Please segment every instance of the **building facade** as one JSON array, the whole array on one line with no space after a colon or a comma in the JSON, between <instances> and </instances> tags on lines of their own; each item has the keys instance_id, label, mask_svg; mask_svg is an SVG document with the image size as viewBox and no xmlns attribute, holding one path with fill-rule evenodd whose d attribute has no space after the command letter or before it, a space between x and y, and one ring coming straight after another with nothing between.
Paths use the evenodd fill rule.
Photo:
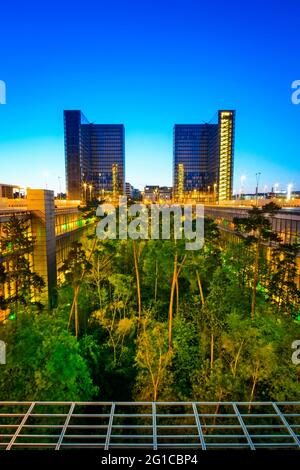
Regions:
<instances>
[{"instance_id":1,"label":"building facade","mask_svg":"<svg viewBox=\"0 0 300 470\"><path fill-rule=\"evenodd\" d=\"M33 237L35 241L33 253L30 257L30 263L33 271L37 273L43 278L46 287L42 293L35 299L45 304L49 303L51 309L56 303L56 287L61 275L59 271L68 255L74 241L82 240L87 235L94 232L96 218L86 219L82 217L82 212L78 209L78 205L70 201L62 200L55 200L53 191L37 189L27 189L26 198L0 200L0 265L4 264L8 269L12 250L2 249L1 239L6 236L4 232L5 225L13 215L21 220L26 220L28 224L28 236ZM9 281L0 285L0 297L7 298L8 294L15 291L14 282ZM9 312L1 310L0 303L0 323Z\"/></svg>"},{"instance_id":2,"label":"building facade","mask_svg":"<svg viewBox=\"0 0 300 470\"><path fill-rule=\"evenodd\" d=\"M233 165L235 112L231 110L226 112L222 110L218 112L218 123L191 124L175 124L174 129L173 164L173 175L174 197L178 200L182 200L185 198L194 198L200 200L212 199L221 201L231 199L232 195Z\"/></svg>"},{"instance_id":3,"label":"building facade","mask_svg":"<svg viewBox=\"0 0 300 470\"><path fill-rule=\"evenodd\" d=\"M125 192L125 132L123 124L99 124L89 123L86 118L80 110L64 110L65 151L66 175L67 198L73 200L81 200L86 201L94 198L111 196L116 197Z\"/></svg>"}]
</instances>

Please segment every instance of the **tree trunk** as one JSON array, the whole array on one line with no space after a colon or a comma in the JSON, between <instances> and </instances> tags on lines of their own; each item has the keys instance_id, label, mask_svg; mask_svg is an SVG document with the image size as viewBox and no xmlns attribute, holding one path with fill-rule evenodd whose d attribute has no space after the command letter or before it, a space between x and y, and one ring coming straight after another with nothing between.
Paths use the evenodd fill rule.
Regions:
<instances>
[{"instance_id":1,"label":"tree trunk","mask_svg":"<svg viewBox=\"0 0 300 470\"><path fill-rule=\"evenodd\" d=\"M174 258L174 265L172 282L171 289L170 297L169 310L169 335L168 339L169 343L169 351L172 347L172 333L173 313L173 307L174 293L176 284L177 272L177 266L178 256L176 251Z\"/></svg>"},{"instance_id":2,"label":"tree trunk","mask_svg":"<svg viewBox=\"0 0 300 470\"><path fill-rule=\"evenodd\" d=\"M251 310L251 318L253 319L255 315L256 301L256 293L258 281L259 269L259 264L260 244L260 235L257 242L257 244L255 258L254 270L253 285L252 295Z\"/></svg>"},{"instance_id":3,"label":"tree trunk","mask_svg":"<svg viewBox=\"0 0 300 470\"><path fill-rule=\"evenodd\" d=\"M137 255L136 246L136 242L137 241L133 240L134 261L135 266L136 278L137 289L138 305L138 319L140 322L141 316L141 312L142 308L141 299L140 282L139 271Z\"/></svg>"},{"instance_id":4,"label":"tree trunk","mask_svg":"<svg viewBox=\"0 0 300 470\"><path fill-rule=\"evenodd\" d=\"M155 279L155 292L154 299L155 297L155 302L157 301L157 297L158 281L158 262L156 259L156 264Z\"/></svg>"},{"instance_id":5,"label":"tree trunk","mask_svg":"<svg viewBox=\"0 0 300 470\"><path fill-rule=\"evenodd\" d=\"M179 289L178 276L176 276L176 316L178 316L179 312Z\"/></svg>"},{"instance_id":6,"label":"tree trunk","mask_svg":"<svg viewBox=\"0 0 300 470\"><path fill-rule=\"evenodd\" d=\"M202 286L201 280L199 275L198 270L196 270L197 280L200 296L202 305L204 305L204 298Z\"/></svg>"},{"instance_id":7,"label":"tree trunk","mask_svg":"<svg viewBox=\"0 0 300 470\"><path fill-rule=\"evenodd\" d=\"M241 353L244 343L244 340L243 339L238 350L237 354L235 358L234 364L232 372L233 372L233 375L235 378L237 370L237 366Z\"/></svg>"},{"instance_id":8,"label":"tree trunk","mask_svg":"<svg viewBox=\"0 0 300 470\"><path fill-rule=\"evenodd\" d=\"M259 367L257 363L253 379L253 383L250 396L250 402L248 408L248 412L250 413L251 408L251 404L253 400L255 390L257 382L258 377L258 373Z\"/></svg>"},{"instance_id":9,"label":"tree trunk","mask_svg":"<svg viewBox=\"0 0 300 470\"><path fill-rule=\"evenodd\" d=\"M214 363L214 335L212 332L211 336L211 340L210 357L210 365L211 371L212 371Z\"/></svg>"},{"instance_id":10,"label":"tree trunk","mask_svg":"<svg viewBox=\"0 0 300 470\"><path fill-rule=\"evenodd\" d=\"M169 351L172 347L172 334L173 312L173 308L174 296L176 285L177 282L186 258L185 254L183 258L177 271L178 257L177 251L174 256L174 264L173 277L172 281L170 297L169 310Z\"/></svg>"}]
</instances>

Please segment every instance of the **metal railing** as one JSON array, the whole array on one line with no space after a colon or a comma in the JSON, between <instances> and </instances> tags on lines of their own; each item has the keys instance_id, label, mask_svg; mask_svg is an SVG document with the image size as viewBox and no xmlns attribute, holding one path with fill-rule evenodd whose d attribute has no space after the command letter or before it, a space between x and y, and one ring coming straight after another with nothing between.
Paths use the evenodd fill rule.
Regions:
<instances>
[{"instance_id":1,"label":"metal railing","mask_svg":"<svg viewBox=\"0 0 300 470\"><path fill-rule=\"evenodd\" d=\"M145 448L155 450L173 448L193 448L198 450L237 448L254 450L263 448L300 449L300 402L147 402L0 402L0 449L76 449L97 448L106 450L116 448Z\"/></svg>"}]
</instances>

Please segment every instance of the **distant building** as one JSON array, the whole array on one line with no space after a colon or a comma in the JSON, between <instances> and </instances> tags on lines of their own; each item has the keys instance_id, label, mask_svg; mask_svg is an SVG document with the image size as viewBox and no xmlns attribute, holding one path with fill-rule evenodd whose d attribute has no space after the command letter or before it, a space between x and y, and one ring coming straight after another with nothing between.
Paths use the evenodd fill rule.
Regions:
<instances>
[{"instance_id":1,"label":"distant building","mask_svg":"<svg viewBox=\"0 0 300 470\"><path fill-rule=\"evenodd\" d=\"M142 200L141 199L141 191L139 189L135 188L133 188L132 193L132 199L136 201Z\"/></svg>"},{"instance_id":2,"label":"distant building","mask_svg":"<svg viewBox=\"0 0 300 470\"><path fill-rule=\"evenodd\" d=\"M125 194L128 198L132 198L133 191L134 189L132 185L130 183L126 182L125 185Z\"/></svg>"},{"instance_id":3,"label":"distant building","mask_svg":"<svg viewBox=\"0 0 300 470\"><path fill-rule=\"evenodd\" d=\"M140 200L141 196L141 192L137 189L133 187L130 183L126 182L125 185L125 193L128 199L129 198L135 200Z\"/></svg>"},{"instance_id":4,"label":"distant building","mask_svg":"<svg viewBox=\"0 0 300 470\"><path fill-rule=\"evenodd\" d=\"M124 194L125 188L125 133L123 124L99 124L89 123L88 121L80 110L64 110L65 151L67 197L72 200L88 200L95 197L106 196L116 196L120 194Z\"/></svg>"},{"instance_id":5,"label":"distant building","mask_svg":"<svg viewBox=\"0 0 300 470\"><path fill-rule=\"evenodd\" d=\"M151 202L157 201L159 198L159 186L157 185L148 185L150 186L145 186L144 189L143 196L144 200Z\"/></svg>"},{"instance_id":6,"label":"distant building","mask_svg":"<svg viewBox=\"0 0 300 470\"><path fill-rule=\"evenodd\" d=\"M4 198L13 199L15 194L15 193L19 193L20 189L18 185L2 184L0 182L0 198Z\"/></svg>"},{"instance_id":7,"label":"distant building","mask_svg":"<svg viewBox=\"0 0 300 470\"><path fill-rule=\"evenodd\" d=\"M174 129L173 168L173 175L174 195L178 200L193 197L198 198L212 197L218 201L227 200L232 198L233 167L234 145L235 111L229 110L230 111L222 110L218 112L218 123L190 124L175 124Z\"/></svg>"},{"instance_id":8,"label":"distant building","mask_svg":"<svg viewBox=\"0 0 300 470\"><path fill-rule=\"evenodd\" d=\"M173 196L173 187L169 187L165 186L163 187L159 187L159 200L162 201L171 201Z\"/></svg>"},{"instance_id":9,"label":"distant building","mask_svg":"<svg viewBox=\"0 0 300 470\"><path fill-rule=\"evenodd\" d=\"M156 202L158 202L171 201L173 196L173 188L171 187L166 187L168 186L161 187L157 185L147 185L149 186L145 186L143 193L143 197L145 201Z\"/></svg>"}]
</instances>

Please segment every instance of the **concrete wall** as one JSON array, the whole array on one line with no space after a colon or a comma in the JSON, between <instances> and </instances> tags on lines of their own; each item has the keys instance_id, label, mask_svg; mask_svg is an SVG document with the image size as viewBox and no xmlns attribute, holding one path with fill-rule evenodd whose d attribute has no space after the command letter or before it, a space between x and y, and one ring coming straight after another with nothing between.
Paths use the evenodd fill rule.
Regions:
<instances>
[{"instance_id":1,"label":"concrete wall","mask_svg":"<svg viewBox=\"0 0 300 470\"><path fill-rule=\"evenodd\" d=\"M49 298L49 304L51 307L55 305L57 280L56 265L56 249L55 226L55 215L54 192L49 190L38 190L28 189L27 194L27 209L31 211L32 221L32 234L35 239L35 243L33 256L34 270L45 279L46 289L45 297Z\"/></svg>"}]
</instances>

